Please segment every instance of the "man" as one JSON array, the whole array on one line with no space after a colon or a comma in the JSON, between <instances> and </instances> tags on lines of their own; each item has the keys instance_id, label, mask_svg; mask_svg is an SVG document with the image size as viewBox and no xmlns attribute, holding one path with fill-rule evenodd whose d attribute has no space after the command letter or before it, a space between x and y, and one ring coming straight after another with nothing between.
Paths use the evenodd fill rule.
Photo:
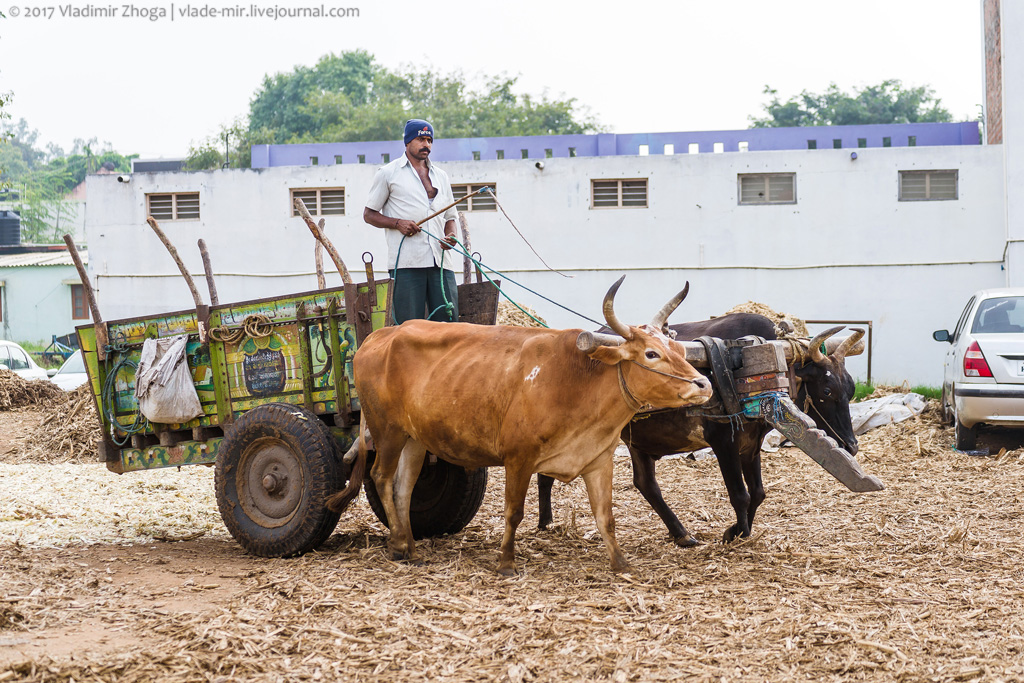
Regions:
<instances>
[{"instance_id":1,"label":"man","mask_svg":"<svg viewBox=\"0 0 1024 683\"><path fill-rule=\"evenodd\" d=\"M452 254L448 252L455 243L457 210L453 207L420 225L416 223L455 201L447 174L429 161L434 133L433 127L426 120L412 119L405 124L404 142L406 147L405 154L379 169L374 178L363 215L365 222L385 230L388 247L388 269L394 274L393 293L393 314L397 324L412 319L428 318L439 321L458 321L457 292Z\"/></svg>"}]
</instances>

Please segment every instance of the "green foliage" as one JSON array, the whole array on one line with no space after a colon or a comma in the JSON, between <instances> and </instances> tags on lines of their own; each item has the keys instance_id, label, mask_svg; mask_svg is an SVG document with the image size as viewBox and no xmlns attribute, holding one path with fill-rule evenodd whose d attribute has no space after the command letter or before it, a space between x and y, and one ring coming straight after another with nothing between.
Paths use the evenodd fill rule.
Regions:
<instances>
[{"instance_id":1,"label":"green foliage","mask_svg":"<svg viewBox=\"0 0 1024 683\"><path fill-rule=\"evenodd\" d=\"M932 399L939 400L941 397L941 388L938 388L922 385L907 388L905 383L900 390L905 393L916 393L921 395L926 399ZM854 403L863 400L875 391L876 387L859 381L855 385Z\"/></svg>"},{"instance_id":2,"label":"green foliage","mask_svg":"<svg viewBox=\"0 0 1024 683\"><path fill-rule=\"evenodd\" d=\"M830 84L825 93L817 94L805 90L783 102L775 89L765 85L764 93L772 99L764 105L765 117L750 117L751 127L786 127L930 122L950 122L952 117L929 87L904 88L898 79L889 79L878 85L854 90L853 94L842 92L835 83Z\"/></svg>"},{"instance_id":3,"label":"green foliage","mask_svg":"<svg viewBox=\"0 0 1024 683\"><path fill-rule=\"evenodd\" d=\"M229 126L222 126L218 134L208 138L200 144L191 146L184 166L184 170L199 170L223 168L251 168L251 149L252 145L273 143L273 134L267 129L250 130L244 120L239 119ZM227 159L224 153L228 153Z\"/></svg>"},{"instance_id":4,"label":"green foliage","mask_svg":"<svg viewBox=\"0 0 1024 683\"><path fill-rule=\"evenodd\" d=\"M38 131L31 129L23 118L13 125L6 122L0 110L0 169L0 178L6 197L21 216L22 238L26 243L61 243L63 234L72 229L80 206L66 197L87 175L105 167L111 172L128 172L131 158L124 156L108 148L97 154L92 150L99 146L95 138L88 141L76 140L71 154L67 155L58 147L51 145L44 151L37 146Z\"/></svg>"},{"instance_id":5,"label":"green foliage","mask_svg":"<svg viewBox=\"0 0 1024 683\"><path fill-rule=\"evenodd\" d=\"M875 386L858 381L855 384L855 391L852 401L857 402L865 399L869 395L875 391Z\"/></svg>"},{"instance_id":6,"label":"green foliage","mask_svg":"<svg viewBox=\"0 0 1024 683\"><path fill-rule=\"evenodd\" d=\"M373 56L362 50L342 52L338 55L328 54L321 58L314 67L299 66L291 73L264 77L264 81L250 105L249 126L252 130L266 129L275 132L275 142L285 142L293 137L300 136L316 128L317 124L303 106L309 97L316 94L333 93L342 95L355 106L363 106L369 104L371 87L378 69L373 65Z\"/></svg>"},{"instance_id":7,"label":"green foliage","mask_svg":"<svg viewBox=\"0 0 1024 683\"><path fill-rule=\"evenodd\" d=\"M939 388L921 385L910 388L910 392L920 394L926 399L941 400L942 390Z\"/></svg>"},{"instance_id":8,"label":"green foliage","mask_svg":"<svg viewBox=\"0 0 1024 683\"><path fill-rule=\"evenodd\" d=\"M546 96L517 95L513 91L517 79L504 76L487 78L481 90L472 89L463 73L444 74L430 70L400 69L392 71L376 64L371 54L361 50L324 55L314 67L299 66L289 73L266 76L250 104L248 122L238 120L190 150L185 168L193 170L224 167L250 167L250 146L257 144L399 140L405 120L413 117L430 119L440 137L461 137L560 134L595 132L601 130L595 120L581 110L575 99L551 99ZM225 161L225 133L231 150L230 160Z\"/></svg>"}]
</instances>

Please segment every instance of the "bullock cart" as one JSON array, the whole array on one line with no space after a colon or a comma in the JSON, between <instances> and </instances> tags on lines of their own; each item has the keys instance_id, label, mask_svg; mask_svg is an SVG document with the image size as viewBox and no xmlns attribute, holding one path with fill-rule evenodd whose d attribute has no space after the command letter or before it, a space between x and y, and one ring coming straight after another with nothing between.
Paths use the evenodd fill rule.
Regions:
<instances>
[{"instance_id":1,"label":"bullock cart","mask_svg":"<svg viewBox=\"0 0 1024 683\"><path fill-rule=\"evenodd\" d=\"M330 496L345 487L352 473L351 452L359 431L360 404L352 376L352 358L361 341L389 320L390 280L374 280L368 263L366 282L281 296L105 322L77 329L103 433L97 452L110 471L123 473L191 465L217 465L216 492L220 512L230 533L246 550L264 557L291 556L315 549L329 537L340 517L325 504ZM744 413L764 416L843 483L855 490L876 490L882 483L862 471L850 455L819 431L785 394L786 344L748 339L721 346ZM414 536L421 538L459 531L471 521L482 501L487 479L486 468L464 469L433 456L425 462L414 490L411 512ZM203 413L185 423L165 424L145 420L135 394L136 372L146 340L186 336L184 359ZM494 324L497 292L487 283L475 283L459 288L463 321ZM685 342L688 361L710 373L724 359L699 342ZM363 481L371 507L384 524L388 521L369 476ZM576 345L583 351L601 341L600 335L583 331Z\"/></svg>"},{"instance_id":2,"label":"bullock cart","mask_svg":"<svg viewBox=\"0 0 1024 683\"><path fill-rule=\"evenodd\" d=\"M230 532L243 547L260 556L290 556L313 550L328 538L340 517L326 508L325 499L345 486L352 466L343 457L358 435L360 406L352 377L352 356L363 339L390 320L390 280L373 280L371 261L366 263L367 282L274 297L111 321L76 328L104 436L98 446L99 457L112 472L123 473L193 465L217 465L216 492L219 509ZM416 535L423 537L455 532L470 522L483 500L487 469L467 470L432 457L425 463L415 489L413 507ZM184 357L202 412L187 422L166 424L149 421L143 416L136 393L136 374L146 341L186 337ZM498 294L489 283L460 285L461 321L494 324ZM371 480L363 482L373 509L385 520Z\"/></svg>"}]
</instances>

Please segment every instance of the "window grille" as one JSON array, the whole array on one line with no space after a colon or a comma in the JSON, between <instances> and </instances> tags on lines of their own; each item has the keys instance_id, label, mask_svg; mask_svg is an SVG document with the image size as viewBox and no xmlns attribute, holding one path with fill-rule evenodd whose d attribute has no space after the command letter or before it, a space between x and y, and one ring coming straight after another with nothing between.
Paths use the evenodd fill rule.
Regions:
<instances>
[{"instance_id":1,"label":"window grille","mask_svg":"<svg viewBox=\"0 0 1024 683\"><path fill-rule=\"evenodd\" d=\"M648 204L648 179L617 179L615 180L592 180L592 208L646 208Z\"/></svg>"},{"instance_id":2,"label":"window grille","mask_svg":"<svg viewBox=\"0 0 1024 683\"><path fill-rule=\"evenodd\" d=\"M958 170L929 170L927 171L899 171L899 201L954 200L958 199Z\"/></svg>"},{"instance_id":3,"label":"window grille","mask_svg":"<svg viewBox=\"0 0 1024 683\"><path fill-rule=\"evenodd\" d=\"M453 196L456 200L460 200L456 208L462 211L497 211L495 199L489 192L482 192L474 196L464 199L467 195L484 187L489 187L496 194L497 192L495 183L485 183L483 184L464 184L452 185Z\"/></svg>"},{"instance_id":4,"label":"window grille","mask_svg":"<svg viewBox=\"0 0 1024 683\"><path fill-rule=\"evenodd\" d=\"M310 214L316 216L345 215L345 189L341 188L291 189L291 196L292 215L297 217L298 213L294 206L294 199L300 199Z\"/></svg>"},{"instance_id":5,"label":"window grille","mask_svg":"<svg viewBox=\"0 0 1024 683\"><path fill-rule=\"evenodd\" d=\"M764 204L779 204L796 203L795 180L795 173L770 173L766 174L738 174L739 194L739 204L743 205Z\"/></svg>"},{"instance_id":6,"label":"window grille","mask_svg":"<svg viewBox=\"0 0 1024 683\"><path fill-rule=\"evenodd\" d=\"M148 214L159 221L184 220L198 220L200 216L199 192L189 193L152 194L147 195L147 208Z\"/></svg>"}]
</instances>

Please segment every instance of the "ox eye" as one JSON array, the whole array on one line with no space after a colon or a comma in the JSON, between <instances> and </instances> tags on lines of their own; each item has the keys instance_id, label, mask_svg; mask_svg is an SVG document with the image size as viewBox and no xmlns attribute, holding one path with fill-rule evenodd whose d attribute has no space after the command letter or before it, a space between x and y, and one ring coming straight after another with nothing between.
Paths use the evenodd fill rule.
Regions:
<instances>
[{"instance_id":1,"label":"ox eye","mask_svg":"<svg viewBox=\"0 0 1024 683\"><path fill-rule=\"evenodd\" d=\"M655 360L660 358L660 355L655 351L651 350L647 350L645 355L648 360Z\"/></svg>"}]
</instances>

